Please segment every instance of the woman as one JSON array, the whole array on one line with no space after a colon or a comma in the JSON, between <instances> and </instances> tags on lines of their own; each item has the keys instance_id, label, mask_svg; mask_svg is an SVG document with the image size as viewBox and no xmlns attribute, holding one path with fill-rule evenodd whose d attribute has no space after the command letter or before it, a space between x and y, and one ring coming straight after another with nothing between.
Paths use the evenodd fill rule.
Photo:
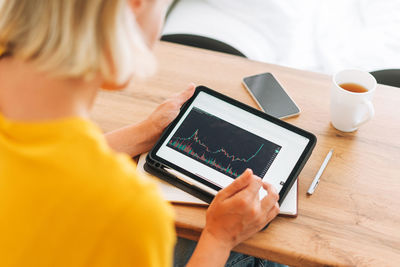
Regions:
<instances>
[{"instance_id":1,"label":"woman","mask_svg":"<svg viewBox=\"0 0 400 267\"><path fill-rule=\"evenodd\" d=\"M162 200L156 187L150 180L137 174L129 157L149 150L166 126L177 114L181 105L193 94L193 86L162 104L144 121L104 135L88 118L93 101L100 87L112 89L124 89L133 75L147 76L155 66L150 49L156 41L168 3L164 0L35 0L9 0L0 2L0 230L0 266L167 266L171 264L175 237L171 207ZM208 210L206 225L188 266L220 266L224 264L232 248L258 231L278 214L278 195L270 185L264 183L248 170L218 194ZM257 192L262 186L270 193L260 202Z\"/></svg>"}]
</instances>

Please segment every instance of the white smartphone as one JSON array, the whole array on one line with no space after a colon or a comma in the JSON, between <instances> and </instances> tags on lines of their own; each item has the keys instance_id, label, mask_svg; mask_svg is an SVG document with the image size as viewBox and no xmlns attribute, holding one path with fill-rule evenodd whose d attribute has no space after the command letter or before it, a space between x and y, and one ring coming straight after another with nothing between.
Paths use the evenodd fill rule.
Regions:
<instances>
[{"instance_id":1,"label":"white smartphone","mask_svg":"<svg viewBox=\"0 0 400 267\"><path fill-rule=\"evenodd\" d=\"M291 117L299 114L300 110L299 108L286 92L284 89L274 77L271 73L264 73L256 75L243 78L243 83L244 87L248 90L250 94L259 106L264 112L274 117L282 119Z\"/></svg>"}]
</instances>

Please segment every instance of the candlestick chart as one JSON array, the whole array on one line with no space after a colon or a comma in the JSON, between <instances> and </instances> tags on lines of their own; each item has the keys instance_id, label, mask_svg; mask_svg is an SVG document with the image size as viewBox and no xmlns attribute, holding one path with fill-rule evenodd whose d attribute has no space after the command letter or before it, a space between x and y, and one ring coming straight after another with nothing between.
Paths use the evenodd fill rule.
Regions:
<instances>
[{"instance_id":1,"label":"candlestick chart","mask_svg":"<svg viewBox=\"0 0 400 267\"><path fill-rule=\"evenodd\" d=\"M281 150L281 146L210 114L198 108L193 107L187 116L168 142L167 146L199 162L224 174L232 178L236 178L248 168L252 169L254 174L260 177L264 176Z\"/></svg>"}]
</instances>

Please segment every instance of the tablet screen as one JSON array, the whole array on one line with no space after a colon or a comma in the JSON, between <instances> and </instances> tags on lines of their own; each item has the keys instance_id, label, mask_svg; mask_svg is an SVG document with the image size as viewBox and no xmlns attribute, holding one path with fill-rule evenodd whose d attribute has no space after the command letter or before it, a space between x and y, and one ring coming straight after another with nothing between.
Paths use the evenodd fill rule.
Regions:
<instances>
[{"instance_id":1,"label":"tablet screen","mask_svg":"<svg viewBox=\"0 0 400 267\"><path fill-rule=\"evenodd\" d=\"M228 185L248 168L252 169L255 175L272 184L280 191L302 154L310 140L306 137L276 124L202 91L201 90L170 132L156 152L157 156L164 159L217 186L222 188Z\"/></svg>"}]
</instances>

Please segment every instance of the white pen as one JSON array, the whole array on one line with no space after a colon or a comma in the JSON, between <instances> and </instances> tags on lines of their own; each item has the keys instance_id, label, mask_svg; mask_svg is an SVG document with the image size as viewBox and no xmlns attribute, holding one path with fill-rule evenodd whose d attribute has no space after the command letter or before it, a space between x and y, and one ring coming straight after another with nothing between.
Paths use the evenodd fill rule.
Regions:
<instances>
[{"instance_id":1,"label":"white pen","mask_svg":"<svg viewBox=\"0 0 400 267\"><path fill-rule=\"evenodd\" d=\"M169 168L164 168L165 171L171 174L181 180L191 185L199 188L215 196L218 192L215 190L183 174L179 172Z\"/></svg>"},{"instance_id":2,"label":"white pen","mask_svg":"<svg viewBox=\"0 0 400 267\"><path fill-rule=\"evenodd\" d=\"M320 178L328 163L331 158L333 153L333 149L331 149L327 155L325 159L317 173L308 190L307 193L308 194L310 195L313 194L320 180Z\"/></svg>"}]
</instances>

